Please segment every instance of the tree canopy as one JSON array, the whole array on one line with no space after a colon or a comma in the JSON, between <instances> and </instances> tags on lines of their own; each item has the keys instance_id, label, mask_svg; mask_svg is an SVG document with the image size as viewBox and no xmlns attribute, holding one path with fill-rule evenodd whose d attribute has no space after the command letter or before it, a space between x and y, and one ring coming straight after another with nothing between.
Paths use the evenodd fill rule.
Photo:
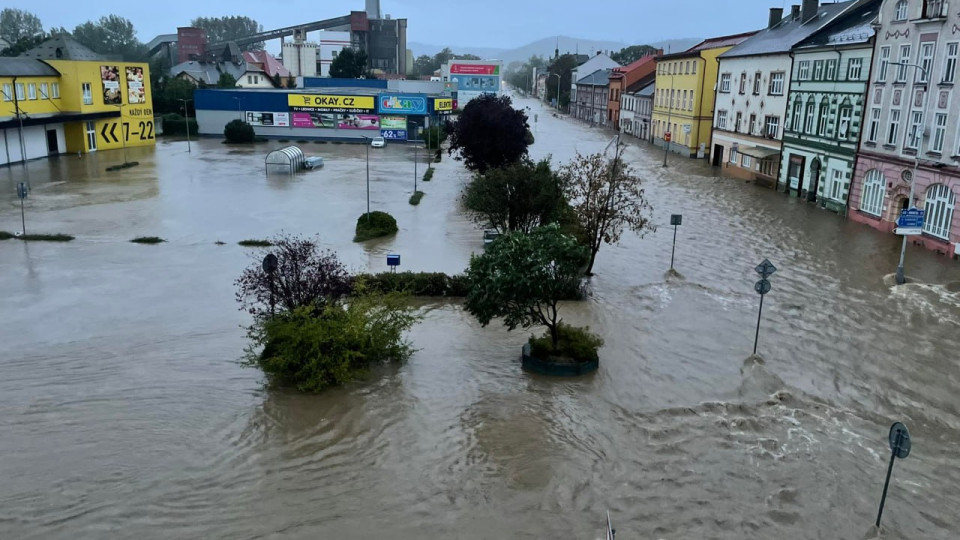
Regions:
<instances>
[{"instance_id":1,"label":"tree canopy","mask_svg":"<svg viewBox=\"0 0 960 540\"><path fill-rule=\"evenodd\" d=\"M357 51L348 47L340 51L331 63L329 72L330 77L355 79L367 76L367 53L363 51Z\"/></svg>"},{"instance_id":2,"label":"tree canopy","mask_svg":"<svg viewBox=\"0 0 960 540\"><path fill-rule=\"evenodd\" d=\"M432 76L434 72L440 69L442 65L454 59L467 60L482 60L479 56L471 54L455 54L448 46L433 56L425 55L421 55L415 58L408 74L415 78Z\"/></svg>"},{"instance_id":3,"label":"tree canopy","mask_svg":"<svg viewBox=\"0 0 960 540\"><path fill-rule=\"evenodd\" d=\"M539 73L545 72L547 66L547 62L543 57L535 55L530 57L526 62L520 63L511 63L505 74L505 79L507 83L519 89L526 91L532 91L534 68Z\"/></svg>"},{"instance_id":4,"label":"tree canopy","mask_svg":"<svg viewBox=\"0 0 960 540\"><path fill-rule=\"evenodd\" d=\"M462 160L468 169L483 174L492 168L502 167L517 162L526 154L529 145L527 115L522 111L514 108L509 96L498 96L491 94L484 94L470 101L464 108L454 126L450 146L450 153L458 152L457 159Z\"/></svg>"},{"instance_id":5,"label":"tree canopy","mask_svg":"<svg viewBox=\"0 0 960 540\"><path fill-rule=\"evenodd\" d=\"M625 66L647 55L657 52L657 49L649 45L634 45L622 49L619 51L611 55L611 59L623 66Z\"/></svg>"},{"instance_id":6,"label":"tree canopy","mask_svg":"<svg viewBox=\"0 0 960 540\"><path fill-rule=\"evenodd\" d=\"M118 55L129 61L146 59L146 47L138 40L132 22L122 17L115 15L103 16L97 21L88 21L76 27L73 32L73 37L79 42L97 53L109 55Z\"/></svg>"},{"instance_id":7,"label":"tree canopy","mask_svg":"<svg viewBox=\"0 0 960 540\"><path fill-rule=\"evenodd\" d=\"M549 157L535 163L527 159L499 168L489 169L485 175L477 175L468 185L464 194L464 204L477 222L494 228L502 234L512 231L530 232L537 227L558 221L567 205L563 186L560 177L551 169Z\"/></svg>"},{"instance_id":8,"label":"tree canopy","mask_svg":"<svg viewBox=\"0 0 960 540\"><path fill-rule=\"evenodd\" d=\"M191 20L191 26L203 29L206 33L208 41L213 44L227 41L232 41L262 32L264 27L254 19L244 16L226 16L224 17L199 17ZM242 51L255 50L262 50L265 42L256 42L240 46Z\"/></svg>"},{"instance_id":9,"label":"tree canopy","mask_svg":"<svg viewBox=\"0 0 960 540\"><path fill-rule=\"evenodd\" d=\"M30 12L18 9L10 8L4 8L0 13L0 37L7 41L11 46L24 38L32 37L44 34L43 27L40 18Z\"/></svg>"},{"instance_id":10,"label":"tree canopy","mask_svg":"<svg viewBox=\"0 0 960 540\"><path fill-rule=\"evenodd\" d=\"M562 110L569 107L571 84L572 86L572 71L579 65L576 56L571 54L564 54L555 59L548 67L549 72L546 83L546 91L548 99L556 99L557 95L557 86L559 83L559 105Z\"/></svg>"},{"instance_id":11,"label":"tree canopy","mask_svg":"<svg viewBox=\"0 0 960 540\"><path fill-rule=\"evenodd\" d=\"M237 81L235 77L229 73L225 72L222 72L219 77L217 84L217 88L232 88L236 87Z\"/></svg>"}]
</instances>

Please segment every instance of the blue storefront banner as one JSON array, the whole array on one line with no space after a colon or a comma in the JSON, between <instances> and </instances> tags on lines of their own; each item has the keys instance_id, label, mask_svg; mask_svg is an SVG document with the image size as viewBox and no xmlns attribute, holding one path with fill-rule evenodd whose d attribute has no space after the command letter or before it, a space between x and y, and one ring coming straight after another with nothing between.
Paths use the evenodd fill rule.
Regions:
<instances>
[{"instance_id":1,"label":"blue storefront banner","mask_svg":"<svg viewBox=\"0 0 960 540\"><path fill-rule=\"evenodd\" d=\"M407 130L391 129L385 129L381 131L381 135L384 139L389 140L407 140Z\"/></svg>"},{"instance_id":2,"label":"blue storefront banner","mask_svg":"<svg viewBox=\"0 0 960 540\"><path fill-rule=\"evenodd\" d=\"M381 93L378 98L377 110L382 114L427 115L427 97L422 95L394 94Z\"/></svg>"}]
</instances>

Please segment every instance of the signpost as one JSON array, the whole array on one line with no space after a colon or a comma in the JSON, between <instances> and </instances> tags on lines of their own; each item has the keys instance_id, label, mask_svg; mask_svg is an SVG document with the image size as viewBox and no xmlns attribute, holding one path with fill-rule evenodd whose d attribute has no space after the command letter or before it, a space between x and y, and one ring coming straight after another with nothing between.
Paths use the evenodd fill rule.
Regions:
<instances>
[{"instance_id":1,"label":"signpost","mask_svg":"<svg viewBox=\"0 0 960 540\"><path fill-rule=\"evenodd\" d=\"M262 264L262 268L268 275L270 287L270 304L271 316L274 315L275 298L274 293L274 274L278 267L278 259L276 255L271 252L264 257Z\"/></svg>"},{"instance_id":2,"label":"signpost","mask_svg":"<svg viewBox=\"0 0 960 540\"><path fill-rule=\"evenodd\" d=\"M387 254L387 264L390 268L391 272L396 272L396 268L400 265L400 254Z\"/></svg>"},{"instance_id":3,"label":"signpost","mask_svg":"<svg viewBox=\"0 0 960 540\"><path fill-rule=\"evenodd\" d=\"M911 448L911 441L908 429L902 422L896 422L891 426L888 438L891 451L891 457L882 494L876 522L875 526L879 529L890 480L895 459L899 458L904 459L909 456Z\"/></svg>"},{"instance_id":4,"label":"signpost","mask_svg":"<svg viewBox=\"0 0 960 540\"><path fill-rule=\"evenodd\" d=\"M914 207L902 210L900 216L897 221L897 226L896 233L899 235L920 235L924 226L925 214L925 210Z\"/></svg>"},{"instance_id":5,"label":"signpost","mask_svg":"<svg viewBox=\"0 0 960 540\"><path fill-rule=\"evenodd\" d=\"M26 234L25 224L24 201L28 194L28 189L26 183L20 182L17 186L17 193L20 200L21 212L22 226L22 230L23 234Z\"/></svg>"},{"instance_id":6,"label":"signpost","mask_svg":"<svg viewBox=\"0 0 960 540\"><path fill-rule=\"evenodd\" d=\"M755 285L755 290L761 297L757 323L753 352L754 356L757 352L757 348L764 296L771 291L772 287L768 279L778 270L767 258L754 269L762 277Z\"/></svg>"},{"instance_id":7,"label":"signpost","mask_svg":"<svg viewBox=\"0 0 960 540\"><path fill-rule=\"evenodd\" d=\"M674 260L676 240L677 230L678 226L682 225L682 214L672 214L670 219L670 223L674 228L673 245L671 253L671 260L670 269L673 270L674 268Z\"/></svg>"}]
</instances>

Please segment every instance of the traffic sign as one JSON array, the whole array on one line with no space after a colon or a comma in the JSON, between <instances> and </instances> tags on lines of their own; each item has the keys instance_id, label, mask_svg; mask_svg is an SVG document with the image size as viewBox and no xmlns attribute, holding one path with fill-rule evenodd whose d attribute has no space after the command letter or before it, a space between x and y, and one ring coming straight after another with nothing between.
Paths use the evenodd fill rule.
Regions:
<instances>
[{"instance_id":1,"label":"traffic sign","mask_svg":"<svg viewBox=\"0 0 960 540\"><path fill-rule=\"evenodd\" d=\"M925 210L914 207L902 210L897 222L898 227L906 229L922 229L925 217Z\"/></svg>"},{"instance_id":2,"label":"traffic sign","mask_svg":"<svg viewBox=\"0 0 960 540\"><path fill-rule=\"evenodd\" d=\"M264 258L262 264L262 269L269 274L271 274L278 269L278 257L272 253L268 253Z\"/></svg>"},{"instance_id":3,"label":"traffic sign","mask_svg":"<svg viewBox=\"0 0 960 540\"><path fill-rule=\"evenodd\" d=\"M682 215L680 214L672 214L670 220L670 225L677 226L682 225Z\"/></svg>"},{"instance_id":4,"label":"traffic sign","mask_svg":"<svg viewBox=\"0 0 960 540\"><path fill-rule=\"evenodd\" d=\"M28 192L28 187L24 182L20 182L17 186L17 193L20 200L27 198Z\"/></svg>"},{"instance_id":5,"label":"traffic sign","mask_svg":"<svg viewBox=\"0 0 960 540\"><path fill-rule=\"evenodd\" d=\"M891 450L899 459L904 459L909 456L911 448L911 442L909 432L904 424L900 422L895 422L891 427L889 435L889 442Z\"/></svg>"},{"instance_id":6,"label":"traffic sign","mask_svg":"<svg viewBox=\"0 0 960 540\"><path fill-rule=\"evenodd\" d=\"M755 289L758 294L764 295L771 291L771 283L766 279L762 279L755 283Z\"/></svg>"},{"instance_id":7,"label":"traffic sign","mask_svg":"<svg viewBox=\"0 0 960 540\"><path fill-rule=\"evenodd\" d=\"M777 269L768 259L764 259L762 263L755 268L756 272L761 275L762 278L766 279L773 275L777 270Z\"/></svg>"},{"instance_id":8,"label":"traffic sign","mask_svg":"<svg viewBox=\"0 0 960 540\"><path fill-rule=\"evenodd\" d=\"M913 228L897 227L895 230L895 234L904 236L921 235L922 233L922 228Z\"/></svg>"}]
</instances>

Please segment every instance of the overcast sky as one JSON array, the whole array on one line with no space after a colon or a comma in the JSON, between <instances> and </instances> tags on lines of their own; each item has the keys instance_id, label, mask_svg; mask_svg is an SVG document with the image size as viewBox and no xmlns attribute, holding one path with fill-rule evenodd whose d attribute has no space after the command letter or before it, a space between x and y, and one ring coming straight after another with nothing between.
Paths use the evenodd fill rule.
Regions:
<instances>
[{"instance_id":1,"label":"overcast sky","mask_svg":"<svg viewBox=\"0 0 960 540\"><path fill-rule=\"evenodd\" d=\"M634 44L673 38L706 37L750 31L767 25L769 7L783 7L801 1L765 0L590 0L586 1L498 0L461 1L454 0L381 0L381 10L395 18L408 18L408 40L440 45L514 48L544 37L562 35L586 39L618 41ZM266 30L348 14L352 10L364 10L364 0L171 0L149 1L111 0L83 1L57 0L7 0L3 5L30 11L38 15L46 28L63 26L70 29L83 22L113 13L132 20L141 41L148 42L157 34L172 33L196 16L244 15L256 19Z\"/></svg>"}]
</instances>

